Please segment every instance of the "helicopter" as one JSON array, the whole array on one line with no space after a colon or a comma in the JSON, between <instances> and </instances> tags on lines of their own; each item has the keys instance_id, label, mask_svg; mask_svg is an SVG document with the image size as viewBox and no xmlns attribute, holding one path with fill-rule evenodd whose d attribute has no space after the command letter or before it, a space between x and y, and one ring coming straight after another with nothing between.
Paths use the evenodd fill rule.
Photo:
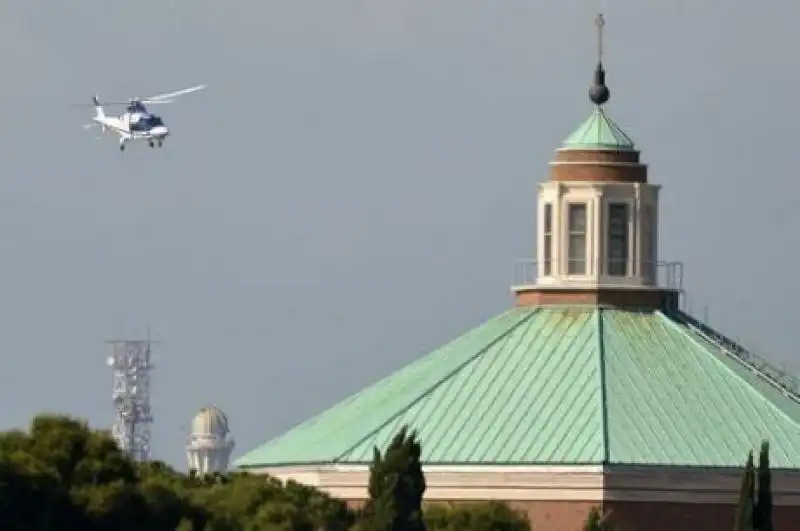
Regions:
<instances>
[{"instance_id":1,"label":"helicopter","mask_svg":"<svg viewBox=\"0 0 800 531\"><path fill-rule=\"evenodd\" d=\"M101 103L97 94L91 98L96 113L91 123L85 125L84 130L99 125L104 133L108 131L119 135L119 150L124 152L127 142L140 140L146 141L150 147L162 147L165 140L170 133L161 117L148 111L146 105L154 105L172 103L176 97L203 90L207 85L198 85L193 87L169 93L162 94L146 98L132 98L125 102L111 102ZM125 106L125 112L117 116L110 116L105 114L104 106L120 105Z\"/></svg>"}]
</instances>

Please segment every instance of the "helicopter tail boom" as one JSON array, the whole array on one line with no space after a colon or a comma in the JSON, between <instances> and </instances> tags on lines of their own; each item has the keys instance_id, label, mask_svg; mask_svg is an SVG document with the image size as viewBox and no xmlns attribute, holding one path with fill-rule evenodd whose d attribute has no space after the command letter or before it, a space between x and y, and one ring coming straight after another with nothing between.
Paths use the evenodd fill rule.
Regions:
<instances>
[{"instance_id":1,"label":"helicopter tail boom","mask_svg":"<svg viewBox=\"0 0 800 531\"><path fill-rule=\"evenodd\" d=\"M96 118L101 118L101 119L105 117L104 111L102 106L97 95L96 95L92 97L92 102L95 107L96 113Z\"/></svg>"}]
</instances>

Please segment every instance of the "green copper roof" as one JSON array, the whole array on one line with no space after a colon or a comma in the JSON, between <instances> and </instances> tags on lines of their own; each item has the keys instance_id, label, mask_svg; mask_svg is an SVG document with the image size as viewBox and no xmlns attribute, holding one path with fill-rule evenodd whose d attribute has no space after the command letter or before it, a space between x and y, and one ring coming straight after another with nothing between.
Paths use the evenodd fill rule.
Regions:
<instances>
[{"instance_id":1,"label":"green copper roof","mask_svg":"<svg viewBox=\"0 0 800 531\"><path fill-rule=\"evenodd\" d=\"M771 457L774 467L800 468L800 401L723 348L687 316L594 308L515 308L481 325L461 337L238 459L237 467L275 466L305 463L365 463L371 461L373 446L383 447L404 423L418 430L426 463L519 464L595 464L610 463L703 466L740 466L747 453L765 438L771 441Z\"/></svg>"},{"instance_id":2,"label":"green copper roof","mask_svg":"<svg viewBox=\"0 0 800 531\"><path fill-rule=\"evenodd\" d=\"M589 117L563 142L562 149L571 150L635 150L634 142L623 132L619 126L606 115L602 107L597 106Z\"/></svg>"}]
</instances>

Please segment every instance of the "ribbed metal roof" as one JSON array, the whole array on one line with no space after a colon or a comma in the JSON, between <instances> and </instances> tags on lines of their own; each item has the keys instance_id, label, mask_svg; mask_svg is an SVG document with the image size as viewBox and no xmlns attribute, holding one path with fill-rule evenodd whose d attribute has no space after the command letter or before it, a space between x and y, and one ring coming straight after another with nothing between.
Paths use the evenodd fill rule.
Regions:
<instances>
[{"instance_id":1,"label":"ribbed metal roof","mask_svg":"<svg viewBox=\"0 0 800 531\"><path fill-rule=\"evenodd\" d=\"M596 106L592 113L574 132L569 135L562 145L562 150L613 150L630 151L635 149L635 145L632 139L612 120L606 114L602 107Z\"/></svg>"},{"instance_id":2,"label":"ribbed metal roof","mask_svg":"<svg viewBox=\"0 0 800 531\"><path fill-rule=\"evenodd\" d=\"M703 466L740 466L747 452L766 438L771 441L771 457L774 467L800 468L800 402L696 328L691 321L658 313L591 308L514 308L242 457L235 464L242 467L271 466L306 463L368 463L375 445L383 448L404 423L418 431L426 463L454 464L593 464L610 463Z\"/></svg>"}]
</instances>

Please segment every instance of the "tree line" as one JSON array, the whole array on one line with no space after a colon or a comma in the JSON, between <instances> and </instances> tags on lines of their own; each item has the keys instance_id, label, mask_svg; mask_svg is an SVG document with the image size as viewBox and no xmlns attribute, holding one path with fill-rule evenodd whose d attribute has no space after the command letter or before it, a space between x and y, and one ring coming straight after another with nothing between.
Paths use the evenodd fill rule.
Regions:
<instances>
[{"instance_id":1,"label":"tree line","mask_svg":"<svg viewBox=\"0 0 800 531\"><path fill-rule=\"evenodd\" d=\"M121 452L107 431L93 430L82 420L60 415L41 415L34 418L27 431L16 430L0 433L0 530L5 531L291 531L531 531L526 513L501 502L490 502L422 505L426 485L421 463L421 447L415 433L403 428L383 452L376 448L370 470L367 501L359 510L317 489L289 481L285 483L271 477L237 472L207 477L181 473L159 461L136 462ZM770 478L767 448L763 449L757 480L751 453L744 477L735 531L772 531ZM607 531L613 528L606 517L596 508L587 515L584 531Z\"/></svg>"},{"instance_id":2,"label":"tree line","mask_svg":"<svg viewBox=\"0 0 800 531\"><path fill-rule=\"evenodd\" d=\"M158 461L140 463L129 458L120 451L108 432L90 429L86 422L62 415L40 415L33 419L28 430L0 432L0 530L7 531L264 531L362 531L394 529L527 531L531 528L525 514L500 503L480 503L426 508L424 517L420 500L426 486L419 461L420 449L414 434L400 433L384 453L376 451L369 486L370 498L362 509L357 510L319 490L290 481L285 483L271 477L237 472L207 477L181 473Z\"/></svg>"}]
</instances>

